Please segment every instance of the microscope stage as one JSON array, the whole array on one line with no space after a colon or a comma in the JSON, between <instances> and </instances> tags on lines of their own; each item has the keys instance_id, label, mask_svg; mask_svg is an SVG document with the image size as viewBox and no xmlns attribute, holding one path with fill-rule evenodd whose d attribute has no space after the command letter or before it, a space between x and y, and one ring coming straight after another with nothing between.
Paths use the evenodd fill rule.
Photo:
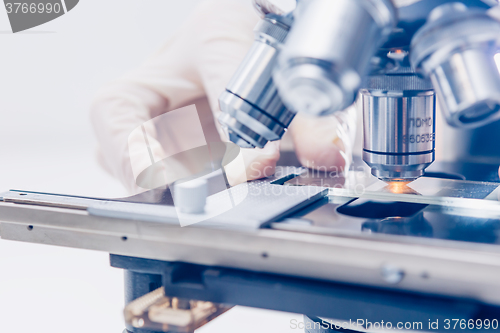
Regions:
<instances>
[{"instance_id":1,"label":"microscope stage","mask_svg":"<svg viewBox=\"0 0 500 333\"><path fill-rule=\"evenodd\" d=\"M2 194L3 200L0 204L0 236L6 239L103 251L120 255L231 268L324 280L474 299L491 304L500 305L500 205L497 194L499 184L495 183L444 179L422 178L408 185L402 194L388 191L385 183L369 177L364 192L356 193L356 186L347 188L300 185L305 180L303 168L282 168L276 177L241 185L211 195L207 200L207 211L212 211L228 198L224 193L231 192L233 208L202 220L183 220L171 203L169 191L154 191L130 198L114 200L86 198L20 191L10 191ZM247 196L238 197L245 185ZM398 280L386 272L398 273Z\"/></svg>"}]
</instances>

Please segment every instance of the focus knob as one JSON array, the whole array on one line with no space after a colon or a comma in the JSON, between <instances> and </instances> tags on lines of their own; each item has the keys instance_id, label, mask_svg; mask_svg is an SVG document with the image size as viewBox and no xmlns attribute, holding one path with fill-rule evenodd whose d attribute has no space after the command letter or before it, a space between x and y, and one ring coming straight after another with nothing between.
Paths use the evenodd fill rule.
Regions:
<instances>
[{"instance_id":1,"label":"focus knob","mask_svg":"<svg viewBox=\"0 0 500 333\"><path fill-rule=\"evenodd\" d=\"M188 214L199 214L204 213L206 203L206 199L208 194L208 185L206 179L195 179L187 181L180 182L176 182L174 186L174 193L173 197L175 206L180 212Z\"/></svg>"}]
</instances>

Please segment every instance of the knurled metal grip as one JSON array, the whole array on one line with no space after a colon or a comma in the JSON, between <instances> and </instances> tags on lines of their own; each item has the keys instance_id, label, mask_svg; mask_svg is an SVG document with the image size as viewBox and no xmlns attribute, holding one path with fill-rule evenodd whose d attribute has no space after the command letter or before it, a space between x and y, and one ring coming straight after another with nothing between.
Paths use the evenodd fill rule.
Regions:
<instances>
[{"instance_id":1,"label":"knurled metal grip","mask_svg":"<svg viewBox=\"0 0 500 333\"><path fill-rule=\"evenodd\" d=\"M273 14L269 14L262 20L258 23L254 30L256 34L268 36L273 38L280 43L284 43L289 31L290 26L281 22L284 20L278 20L277 16Z\"/></svg>"}]
</instances>

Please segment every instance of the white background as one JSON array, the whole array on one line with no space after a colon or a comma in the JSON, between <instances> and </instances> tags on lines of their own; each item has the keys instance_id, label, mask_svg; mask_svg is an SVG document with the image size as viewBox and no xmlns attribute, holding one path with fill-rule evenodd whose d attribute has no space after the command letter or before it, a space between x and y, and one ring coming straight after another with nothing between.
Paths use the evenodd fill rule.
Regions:
<instances>
[{"instance_id":1,"label":"white background","mask_svg":"<svg viewBox=\"0 0 500 333\"><path fill-rule=\"evenodd\" d=\"M99 87L136 66L164 42L176 29L199 1L193 0L82 0L71 12L53 21L18 34L11 34L6 12L0 8L0 190L17 189L105 197L118 197L126 194L119 183L99 168L95 158L95 143L87 112L93 96ZM122 315L123 303L123 275L121 270L109 267L108 254L104 253L23 243L0 240L0 332L52 332L94 332L121 333L124 327ZM203 328L199 332L290 332L290 319L295 318L300 320L301 316L239 307L233 310Z\"/></svg>"}]
</instances>

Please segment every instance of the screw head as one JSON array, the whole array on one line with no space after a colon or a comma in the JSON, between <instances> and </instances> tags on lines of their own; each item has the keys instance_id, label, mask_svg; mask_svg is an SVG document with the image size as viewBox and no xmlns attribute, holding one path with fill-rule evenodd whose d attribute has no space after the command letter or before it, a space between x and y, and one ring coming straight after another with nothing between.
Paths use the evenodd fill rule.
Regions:
<instances>
[{"instance_id":1,"label":"screw head","mask_svg":"<svg viewBox=\"0 0 500 333\"><path fill-rule=\"evenodd\" d=\"M396 284L400 283L403 279L405 275L405 274L404 270L398 267L391 265L383 265L381 269L381 274L384 281L390 284Z\"/></svg>"}]
</instances>

